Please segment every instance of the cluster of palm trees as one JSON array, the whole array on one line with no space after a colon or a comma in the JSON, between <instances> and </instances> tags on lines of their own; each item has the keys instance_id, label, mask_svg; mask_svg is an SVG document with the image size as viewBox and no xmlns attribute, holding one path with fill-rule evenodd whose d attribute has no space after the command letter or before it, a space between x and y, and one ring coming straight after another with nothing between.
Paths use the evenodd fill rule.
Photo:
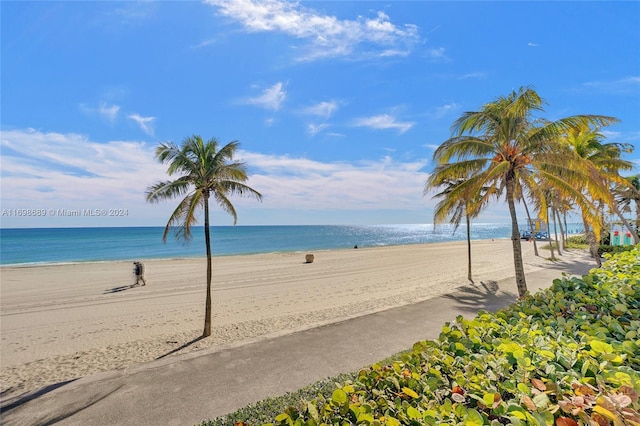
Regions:
<instances>
[{"instance_id":1,"label":"cluster of palm trees","mask_svg":"<svg viewBox=\"0 0 640 426\"><path fill-rule=\"evenodd\" d=\"M631 163L621 157L633 148L624 144L606 142L599 129L618 121L612 117L589 115L574 116L552 121L534 118L533 114L542 110L544 102L532 88L523 88L485 104L479 111L464 113L452 126L453 136L436 149L433 156L437 166L425 185L425 195L435 188L440 190L434 216L435 223L449 221L457 226L465 217L469 241L470 219L477 217L486 206L505 195L511 217L513 252L518 292L521 298L527 294L516 208L516 202L523 202L529 217L528 202L542 219L549 223L548 210L556 216L578 208L594 254L598 260L597 249L605 208L614 211L629 229L633 229L621 213L634 202L639 216L635 226L640 225L640 182L637 176L631 180L621 177L619 172L633 169ZM261 200L261 194L244 183L248 180L245 165L233 159L239 146L236 140L221 147L215 138L206 141L195 135L185 139L180 146L173 143L163 143L155 150L158 161L168 165L167 173L177 179L155 183L146 190L147 201L154 202L181 197L162 234L165 241L171 227L177 230L177 236L189 240L200 208L204 209L204 227L207 263L207 282L203 338L211 335L211 296L212 264L210 230L209 199L213 200L237 222L236 211L229 198L233 195L248 196ZM471 247L468 243L468 278L471 282ZM634 229L634 242L638 244L638 236Z\"/></svg>"},{"instance_id":2,"label":"cluster of palm trees","mask_svg":"<svg viewBox=\"0 0 640 426\"><path fill-rule=\"evenodd\" d=\"M599 262L597 249L607 209L616 214L628 229L632 230L635 245L639 242L637 232L623 215L617 202L638 203L638 186L631 180L621 176L619 172L632 170L632 163L622 158L623 154L631 152L632 145L606 141L600 129L619 121L613 117L597 115L578 115L550 121L533 116L542 111L545 102L532 88L523 87L482 106L478 111L464 113L452 125L452 137L441 144L433 154L436 167L425 184L425 195L433 189L441 190L435 195L439 200L434 212L435 223L448 221L458 225L464 216L469 230L469 219L476 217L487 206L504 195L510 212L512 229L511 235L517 286L519 297L524 297L527 292L522 256L520 233L515 203L529 204L542 220L549 223L549 209L554 217L568 211L578 211L582 218L592 254ZM469 281L471 276L469 244Z\"/></svg>"}]
</instances>

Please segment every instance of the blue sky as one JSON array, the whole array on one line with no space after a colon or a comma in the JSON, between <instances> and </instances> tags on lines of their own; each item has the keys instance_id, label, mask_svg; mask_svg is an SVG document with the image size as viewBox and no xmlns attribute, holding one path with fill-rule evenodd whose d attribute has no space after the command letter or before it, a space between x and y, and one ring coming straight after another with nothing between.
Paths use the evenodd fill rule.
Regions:
<instances>
[{"instance_id":1,"label":"blue sky","mask_svg":"<svg viewBox=\"0 0 640 426\"><path fill-rule=\"evenodd\" d=\"M639 148L628 157L640 167L640 2L374 2L360 1L266 2L209 0L202 2L10 2L1 2L1 177L2 227L126 226L163 225L176 203L146 204L143 193L150 184L165 178L164 167L154 161L153 151L159 142L180 140L193 134L242 143L239 157L249 165L250 185L262 193L265 200L234 199L241 225L272 224L358 224L431 223L434 201L422 195L434 148L450 136L449 126L459 116L522 86L532 86L548 103L543 117L553 119L576 114L600 114L618 117L622 122L604 130L609 140L633 144ZM125 217L59 217L59 209L124 209ZM508 220L506 204L496 204L479 219L487 223ZM49 214L37 217L18 216L7 209L45 209ZM213 224L231 225L230 217L214 208Z\"/></svg>"}]
</instances>

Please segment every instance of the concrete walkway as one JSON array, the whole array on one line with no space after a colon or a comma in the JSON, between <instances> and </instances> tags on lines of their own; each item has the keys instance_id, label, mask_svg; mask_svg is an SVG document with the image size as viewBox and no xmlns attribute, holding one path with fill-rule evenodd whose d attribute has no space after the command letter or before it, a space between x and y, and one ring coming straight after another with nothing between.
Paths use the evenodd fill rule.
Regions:
<instances>
[{"instance_id":1,"label":"concrete walkway","mask_svg":"<svg viewBox=\"0 0 640 426\"><path fill-rule=\"evenodd\" d=\"M514 302L516 297L515 279L465 286L454 293L418 303L388 310L325 326L223 350L210 350L171 357L120 370L103 373L43 389L33 394L2 402L0 420L3 425L193 425L234 411L251 403L293 391L322 379L362 368L412 346L417 341L437 338L443 324L459 315L473 317L479 309L494 310ZM527 275L527 283L531 292L550 285L553 279L560 278L563 272L576 275L586 274L595 264L586 257L574 253L550 267Z\"/></svg>"}]
</instances>

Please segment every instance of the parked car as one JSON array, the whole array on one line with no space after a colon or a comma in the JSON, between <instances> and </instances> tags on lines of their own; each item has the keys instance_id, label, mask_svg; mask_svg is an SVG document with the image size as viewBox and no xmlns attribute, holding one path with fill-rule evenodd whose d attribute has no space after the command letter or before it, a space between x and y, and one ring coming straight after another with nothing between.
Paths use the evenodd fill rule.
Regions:
<instances>
[{"instance_id":1,"label":"parked car","mask_svg":"<svg viewBox=\"0 0 640 426\"><path fill-rule=\"evenodd\" d=\"M527 231L522 231L521 234L521 239L527 240L528 241L530 240L532 236L531 232Z\"/></svg>"}]
</instances>

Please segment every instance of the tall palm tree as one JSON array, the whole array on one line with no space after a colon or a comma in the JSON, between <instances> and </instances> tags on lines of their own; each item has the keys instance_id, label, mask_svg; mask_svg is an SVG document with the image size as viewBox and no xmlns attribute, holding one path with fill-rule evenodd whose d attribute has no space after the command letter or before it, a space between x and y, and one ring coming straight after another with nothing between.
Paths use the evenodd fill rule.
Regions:
<instances>
[{"instance_id":1,"label":"tall palm tree","mask_svg":"<svg viewBox=\"0 0 640 426\"><path fill-rule=\"evenodd\" d=\"M432 179L438 173L433 173L427 182L424 189L424 195L428 195L430 188L444 188L432 197L442 199L436 206L434 212L434 224L446 222L454 224L454 234L459 226L464 215L466 222L468 265L468 280L473 284L472 273L470 228L470 219L477 217L484 206L488 203L488 199L490 195L491 188L484 188L479 194L470 194L466 192L457 191L458 187L465 182L466 178L449 179L442 181L436 181Z\"/></svg>"},{"instance_id":2,"label":"tall palm tree","mask_svg":"<svg viewBox=\"0 0 640 426\"><path fill-rule=\"evenodd\" d=\"M630 181L620 176L619 171L624 170L630 170L634 167L631 162L623 159L621 154L631 152L633 148L631 145L614 142L606 142L598 126L580 126L569 130L563 139L573 156L567 159L572 162L574 168L579 168L590 177L580 185L581 189L600 205L609 207L632 233L635 245L640 242L637 232L632 227L620 210L612 189L615 185L619 189L631 190L632 186ZM599 240L599 232L595 232L595 237L588 235L588 240L596 244Z\"/></svg>"},{"instance_id":3,"label":"tall palm tree","mask_svg":"<svg viewBox=\"0 0 640 426\"><path fill-rule=\"evenodd\" d=\"M217 140L213 138L205 142L200 136L195 135L184 139L180 147L171 142L160 144L156 150L156 159L164 164L168 164L167 174L171 176L177 175L177 179L158 182L146 190L146 201L154 203L164 200L183 197L171 215L164 230L162 238L165 242L170 229L176 225L176 237L188 240L192 239L191 226L197 223L196 211L202 206L204 210L204 228L207 262L207 284L203 338L211 335L212 302L211 297L212 263L210 231L209 201L211 197L222 209L233 217L235 226L237 222L237 212L229 199L230 195L252 196L261 201L261 194L245 184L248 179L244 163L232 160L240 144L235 140L220 148Z\"/></svg>"},{"instance_id":4,"label":"tall palm tree","mask_svg":"<svg viewBox=\"0 0 640 426\"><path fill-rule=\"evenodd\" d=\"M452 127L453 136L438 147L433 156L437 165L435 181L466 176L473 176L462 184L460 190L478 194L481 187L494 186L497 194L505 195L511 218L512 232L511 236L517 289L520 297L524 297L527 293L521 244L515 203L519 195L519 186L526 188L529 194L538 194L538 178L543 175L564 191L573 191L571 183L554 176L543 164L547 161L553 161L557 138L570 128L590 124L604 125L614 122L615 118L600 116L573 116L550 122L534 119L533 114L542 110L544 102L533 89L525 87L482 106L479 111L467 112L455 121ZM582 198L579 203L586 202Z\"/></svg>"}]
</instances>

